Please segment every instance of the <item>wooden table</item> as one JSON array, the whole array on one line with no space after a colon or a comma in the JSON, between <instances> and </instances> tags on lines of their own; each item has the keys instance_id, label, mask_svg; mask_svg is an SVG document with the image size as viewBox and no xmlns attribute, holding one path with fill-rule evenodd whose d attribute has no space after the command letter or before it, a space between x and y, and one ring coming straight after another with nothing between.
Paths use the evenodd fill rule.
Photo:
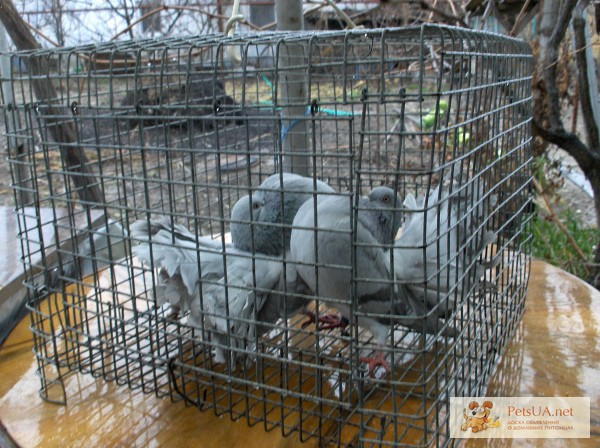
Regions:
<instances>
[{"instance_id":1,"label":"wooden table","mask_svg":"<svg viewBox=\"0 0 600 448\"><path fill-rule=\"evenodd\" d=\"M259 448L304 446L318 446L315 440L301 445L297 436L283 437L277 429L266 433L260 424L249 428L244 421L235 422L177 403L96 379L88 375L72 375L66 381L68 401L66 407L45 402L38 396L39 385L29 329L29 319L25 319L12 333L0 350L0 420L17 444L24 447L94 447L111 446L226 447ZM563 440L509 440L471 441L465 446L546 446L585 447L600 446L600 293L574 277L543 262L534 261L524 316L491 381L488 396L587 396L591 398L592 438Z\"/></svg>"}]
</instances>

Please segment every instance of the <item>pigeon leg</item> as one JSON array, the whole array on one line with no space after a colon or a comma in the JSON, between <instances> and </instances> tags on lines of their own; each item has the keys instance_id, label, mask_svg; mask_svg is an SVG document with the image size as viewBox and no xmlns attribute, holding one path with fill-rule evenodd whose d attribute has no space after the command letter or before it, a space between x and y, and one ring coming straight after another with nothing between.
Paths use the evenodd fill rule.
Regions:
<instances>
[{"instance_id":1,"label":"pigeon leg","mask_svg":"<svg viewBox=\"0 0 600 448\"><path fill-rule=\"evenodd\" d=\"M390 371L390 367L385 358L382 350L377 350L375 355L372 357L360 357L359 360L360 362L367 363L369 367L369 374L371 378L375 378L375 371L377 367L381 367L385 369L386 373Z\"/></svg>"},{"instance_id":2,"label":"pigeon leg","mask_svg":"<svg viewBox=\"0 0 600 448\"><path fill-rule=\"evenodd\" d=\"M345 329L349 324L348 319L343 316L338 315L334 314L319 315L317 324L317 317L314 312L305 309L303 312L309 319L303 323L301 327L303 329L312 323L316 323L319 330L328 330L338 328Z\"/></svg>"},{"instance_id":3,"label":"pigeon leg","mask_svg":"<svg viewBox=\"0 0 600 448\"><path fill-rule=\"evenodd\" d=\"M177 320L179 319L181 308L180 310L180 306L175 304L171 306L171 311L167 317L167 318Z\"/></svg>"}]
</instances>

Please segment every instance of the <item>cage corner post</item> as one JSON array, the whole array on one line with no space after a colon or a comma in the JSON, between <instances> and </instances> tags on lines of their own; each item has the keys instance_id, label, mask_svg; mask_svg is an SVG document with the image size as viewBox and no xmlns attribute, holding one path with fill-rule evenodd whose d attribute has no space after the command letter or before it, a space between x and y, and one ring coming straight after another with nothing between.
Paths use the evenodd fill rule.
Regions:
<instances>
[{"instance_id":1,"label":"cage corner post","mask_svg":"<svg viewBox=\"0 0 600 448\"><path fill-rule=\"evenodd\" d=\"M307 176L311 174L310 164L307 122L304 118L308 107L308 101L306 64L304 64L304 48L301 42L287 42L279 47L279 83L278 87L279 93L277 101L282 108L281 143L281 149L283 153L283 170L301 175ZM302 0L276 0L276 9L277 31L302 31L304 27Z\"/></svg>"}]
</instances>

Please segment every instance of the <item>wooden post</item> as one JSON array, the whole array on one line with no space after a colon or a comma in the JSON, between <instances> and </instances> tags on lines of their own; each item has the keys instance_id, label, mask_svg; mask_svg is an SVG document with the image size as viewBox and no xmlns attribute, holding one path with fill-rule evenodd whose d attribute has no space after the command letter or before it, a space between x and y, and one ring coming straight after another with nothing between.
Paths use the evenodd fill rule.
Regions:
<instances>
[{"instance_id":1,"label":"wooden post","mask_svg":"<svg viewBox=\"0 0 600 448\"><path fill-rule=\"evenodd\" d=\"M308 106L306 60L305 47L302 43L288 43L280 46L279 63L279 87L278 104L282 109L282 149L284 153L283 167L285 172L291 172L305 176L311 174L311 159L308 153L310 146L310 141L307 129L306 115ZM277 30L282 31L298 31L304 29L304 20L301 0L277 0L276 7Z\"/></svg>"}]
</instances>

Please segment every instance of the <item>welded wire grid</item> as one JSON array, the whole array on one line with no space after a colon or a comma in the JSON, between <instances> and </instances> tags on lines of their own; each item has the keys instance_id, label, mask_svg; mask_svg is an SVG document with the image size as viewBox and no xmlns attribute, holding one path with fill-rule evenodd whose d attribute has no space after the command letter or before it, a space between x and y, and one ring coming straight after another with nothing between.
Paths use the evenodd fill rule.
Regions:
<instances>
[{"instance_id":1,"label":"welded wire grid","mask_svg":"<svg viewBox=\"0 0 600 448\"><path fill-rule=\"evenodd\" d=\"M419 28L313 33L264 33L223 38L219 35L102 44L13 55L27 67L4 78L14 90L15 103L3 102L9 156L27 276L33 332L44 398L65 402L63 379L71 372L83 372L247 422L319 439L320 445L448 445L448 397L481 395L521 315L528 277L531 161L530 111L531 52L524 42L496 35L429 25ZM488 258L498 254L501 264L487 272L483 281L494 286L461 298L456 290L439 294L440 303L460 301L444 322L459 329L458 336L425 335L395 323L386 349L392 372L382 379L371 379L357 358L374 350L370 332L351 324L349 331L302 329L303 316L291 316L268 326L264 336L237 350L249 354L245 363L217 363L212 353L219 344L168 305L158 306L152 287L158 280L158 272L129 255L116 261L109 251L89 252L101 234L112 234L111 222L120 223L125 231L112 240L129 248L128 226L138 219L165 219L185 225L194 234L227 239L231 209L239 197L255 190L263 179L285 167L288 139L307 143L298 160L310 161L308 174L325 181L350 201L380 184L394 187L403 198L408 194L429 195L438 184L455 199L483 188L466 203L464 220L484 211L481 226L497 233L497 241L483 253ZM36 99L34 80L45 86L54 83L56 99ZM294 98L289 91L304 82L305 97ZM98 268L92 275L82 276L84 260ZM463 247L454 261L465 263Z\"/></svg>"}]
</instances>

